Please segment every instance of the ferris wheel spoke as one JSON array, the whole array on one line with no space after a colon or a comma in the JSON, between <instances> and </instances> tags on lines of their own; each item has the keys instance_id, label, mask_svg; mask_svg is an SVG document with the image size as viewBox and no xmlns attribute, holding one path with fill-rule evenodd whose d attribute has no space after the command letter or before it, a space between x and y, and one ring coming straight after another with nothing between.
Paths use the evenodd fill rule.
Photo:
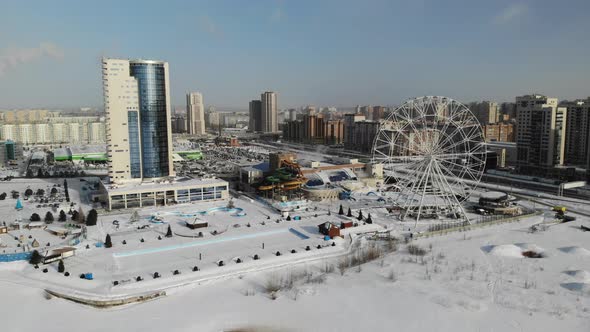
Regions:
<instances>
[{"instance_id":1,"label":"ferris wheel spoke","mask_svg":"<svg viewBox=\"0 0 590 332\"><path fill-rule=\"evenodd\" d=\"M408 145L408 149L413 150L412 147L412 139L402 130L398 131L395 133L403 137L406 141Z\"/></svg>"},{"instance_id":2,"label":"ferris wheel spoke","mask_svg":"<svg viewBox=\"0 0 590 332\"><path fill-rule=\"evenodd\" d=\"M451 190L451 195L448 195L447 198L449 202L449 206L453 206L454 205L459 207L460 209L460 203L457 198L455 194ZM444 182L448 188L452 188L450 184L448 183L447 179L444 175L439 163L438 165L437 163L437 172L438 172L440 176L440 180Z\"/></svg>"},{"instance_id":3,"label":"ferris wheel spoke","mask_svg":"<svg viewBox=\"0 0 590 332\"><path fill-rule=\"evenodd\" d=\"M427 174L426 170L430 165L430 163L423 162L417 169L416 168L414 174L417 174L419 178L419 182L413 181L411 189L409 191L411 195L411 198L409 195L407 201L413 202L420 189L423 181L426 176L427 178ZM407 186L406 189L407 191Z\"/></svg>"},{"instance_id":4,"label":"ferris wheel spoke","mask_svg":"<svg viewBox=\"0 0 590 332\"><path fill-rule=\"evenodd\" d=\"M406 146L393 142L385 142L380 140L375 142L375 151L377 151L386 156L390 157L394 157L401 154L404 150L408 150L410 152L414 152L414 150L413 150ZM388 152L388 154L385 154L384 150Z\"/></svg>"},{"instance_id":5,"label":"ferris wheel spoke","mask_svg":"<svg viewBox=\"0 0 590 332\"><path fill-rule=\"evenodd\" d=\"M420 104L413 104L411 110L408 110L408 109L405 105L401 108L406 111L406 117L407 120L406 127L409 125L413 133L418 133L420 132L414 123L419 119L423 117L423 111ZM420 146L423 146L424 142L422 139L421 135L416 135L420 141ZM409 113L413 113L411 112L418 113L417 115L415 114L413 115ZM408 136L408 140L411 141L409 137Z\"/></svg>"},{"instance_id":6,"label":"ferris wheel spoke","mask_svg":"<svg viewBox=\"0 0 590 332\"><path fill-rule=\"evenodd\" d=\"M457 137L457 141L456 141L450 145L446 145L441 148L443 148L448 151L449 150L455 149L457 147L461 145L467 145L471 142L475 142L480 143L480 141L474 140L478 137L480 137L480 135L474 134L468 137ZM448 138L444 143L445 143L445 145L448 140Z\"/></svg>"},{"instance_id":7,"label":"ferris wheel spoke","mask_svg":"<svg viewBox=\"0 0 590 332\"><path fill-rule=\"evenodd\" d=\"M458 185L463 187L467 184L466 183L462 177L458 176L458 174L451 169L447 168L443 163L437 163L437 164L442 172L447 178L447 183L450 180L454 185Z\"/></svg>"},{"instance_id":8,"label":"ferris wheel spoke","mask_svg":"<svg viewBox=\"0 0 590 332\"><path fill-rule=\"evenodd\" d=\"M441 160L440 164L444 166L446 164L445 163L452 167L450 168L453 170L457 170L464 174L466 174L474 181L479 181L479 178L474 174L473 173L470 168L464 165L459 164L449 160Z\"/></svg>"}]
</instances>

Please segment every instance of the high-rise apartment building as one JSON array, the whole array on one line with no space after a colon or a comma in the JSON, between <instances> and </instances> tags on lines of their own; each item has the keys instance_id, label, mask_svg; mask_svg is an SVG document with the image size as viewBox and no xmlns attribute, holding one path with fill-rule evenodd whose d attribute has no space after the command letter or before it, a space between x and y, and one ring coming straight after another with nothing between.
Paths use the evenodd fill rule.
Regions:
<instances>
[{"instance_id":1,"label":"high-rise apartment building","mask_svg":"<svg viewBox=\"0 0 590 332\"><path fill-rule=\"evenodd\" d=\"M488 124L483 126L485 138L487 142L515 142L514 127L514 123L497 123L495 124Z\"/></svg>"},{"instance_id":2,"label":"high-rise apartment building","mask_svg":"<svg viewBox=\"0 0 590 332\"><path fill-rule=\"evenodd\" d=\"M278 123L277 100L277 96L275 92L270 92L268 91L261 94L261 116L262 126L261 131L265 133L273 133L278 131Z\"/></svg>"},{"instance_id":3,"label":"high-rise apartment building","mask_svg":"<svg viewBox=\"0 0 590 332\"><path fill-rule=\"evenodd\" d=\"M51 118L60 116L60 111L52 111L40 109L34 109L30 110L10 110L0 111L0 118L3 123L10 124L32 123L45 121Z\"/></svg>"},{"instance_id":4,"label":"high-rise apartment building","mask_svg":"<svg viewBox=\"0 0 590 332\"><path fill-rule=\"evenodd\" d=\"M565 145L565 128L567 120L567 109L563 107L558 107L558 102L557 98L549 98L542 95L534 94L518 97L516 97L517 129L516 137L517 149L517 167L520 172L527 173L544 174L553 167L564 163Z\"/></svg>"},{"instance_id":5,"label":"high-rise apartment building","mask_svg":"<svg viewBox=\"0 0 590 332\"><path fill-rule=\"evenodd\" d=\"M379 121L384 118L385 112L385 107L381 106L375 106L373 107L372 116L372 120L375 121Z\"/></svg>"},{"instance_id":6,"label":"high-rise apartment building","mask_svg":"<svg viewBox=\"0 0 590 332\"><path fill-rule=\"evenodd\" d=\"M489 124L493 124L498 122L500 117L499 108L498 104L496 102L486 101L478 102L468 104L471 111L475 116L478 120L482 126Z\"/></svg>"},{"instance_id":7,"label":"high-rise apartment building","mask_svg":"<svg viewBox=\"0 0 590 332\"><path fill-rule=\"evenodd\" d=\"M23 154L22 144L15 142L11 140L7 140L5 141L0 141L0 166L4 166L11 161L14 161L22 158Z\"/></svg>"},{"instance_id":8,"label":"high-rise apartment building","mask_svg":"<svg viewBox=\"0 0 590 332\"><path fill-rule=\"evenodd\" d=\"M248 132L262 132L262 105L261 100L252 100L249 104L249 126Z\"/></svg>"},{"instance_id":9,"label":"high-rise apartment building","mask_svg":"<svg viewBox=\"0 0 590 332\"><path fill-rule=\"evenodd\" d=\"M172 132L175 133L187 133L187 120L185 115L177 114L172 116L171 122L172 126Z\"/></svg>"},{"instance_id":10,"label":"high-rise apartment building","mask_svg":"<svg viewBox=\"0 0 590 332\"><path fill-rule=\"evenodd\" d=\"M373 107L369 105L367 106L362 106L360 109L360 113L362 113L368 121L369 120L373 120Z\"/></svg>"},{"instance_id":11,"label":"high-rise apartment building","mask_svg":"<svg viewBox=\"0 0 590 332\"><path fill-rule=\"evenodd\" d=\"M344 119L344 147L347 149L354 149L356 129L355 124L357 122L365 120L365 116L356 112L355 114L345 114Z\"/></svg>"},{"instance_id":12,"label":"high-rise apartment building","mask_svg":"<svg viewBox=\"0 0 590 332\"><path fill-rule=\"evenodd\" d=\"M206 129L211 130L219 130L221 125L221 121L219 112L216 111L214 107L210 106L207 110L205 114L205 117Z\"/></svg>"},{"instance_id":13,"label":"high-rise apartment building","mask_svg":"<svg viewBox=\"0 0 590 332\"><path fill-rule=\"evenodd\" d=\"M567 108L567 118L565 146L565 163L569 165L580 166L584 167L590 170L590 98L586 99L569 102L559 105Z\"/></svg>"},{"instance_id":14,"label":"high-rise apartment building","mask_svg":"<svg viewBox=\"0 0 590 332\"><path fill-rule=\"evenodd\" d=\"M329 120L322 114L316 115L304 115L302 120L287 121L283 127L283 139L291 141L307 143L324 144L332 145L333 144L342 144L344 137L344 122L341 120Z\"/></svg>"},{"instance_id":15,"label":"high-rise apartment building","mask_svg":"<svg viewBox=\"0 0 590 332\"><path fill-rule=\"evenodd\" d=\"M317 111L317 110L316 106L310 105L309 105L304 108L303 113L306 115L316 115Z\"/></svg>"},{"instance_id":16,"label":"high-rise apartment building","mask_svg":"<svg viewBox=\"0 0 590 332\"><path fill-rule=\"evenodd\" d=\"M297 110L295 109L289 109L289 119L287 120L291 121L295 121L297 118Z\"/></svg>"},{"instance_id":17,"label":"high-rise apartment building","mask_svg":"<svg viewBox=\"0 0 590 332\"><path fill-rule=\"evenodd\" d=\"M192 135L203 135L206 133L205 128L205 115L204 111L203 98L201 93L197 92L187 93L187 132Z\"/></svg>"},{"instance_id":18,"label":"high-rise apartment building","mask_svg":"<svg viewBox=\"0 0 590 332\"><path fill-rule=\"evenodd\" d=\"M324 122L324 138L325 144L342 144L344 137L344 120L328 120Z\"/></svg>"},{"instance_id":19,"label":"high-rise apartment building","mask_svg":"<svg viewBox=\"0 0 590 332\"><path fill-rule=\"evenodd\" d=\"M500 109L500 113L501 113L503 117L508 117L508 119L512 119L516 118L516 104L511 102L505 102L501 104Z\"/></svg>"},{"instance_id":20,"label":"high-rise apartment building","mask_svg":"<svg viewBox=\"0 0 590 332\"><path fill-rule=\"evenodd\" d=\"M105 110L107 117L107 150L109 161L108 172L111 182L120 182L153 178L160 178L174 175L172 156L171 116L169 88L169 71L167 62L147 60L130 60L103 58L102 65Z\"/></svg>"}]
</instances>

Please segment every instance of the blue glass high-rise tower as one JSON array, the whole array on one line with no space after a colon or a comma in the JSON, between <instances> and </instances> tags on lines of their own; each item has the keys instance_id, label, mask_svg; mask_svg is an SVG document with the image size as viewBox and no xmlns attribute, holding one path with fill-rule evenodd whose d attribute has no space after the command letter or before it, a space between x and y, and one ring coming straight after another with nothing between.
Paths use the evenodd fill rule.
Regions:
<instances>
[{"instance_id":1,"label":"blue glass high-rise tower","mask_svg":"<svg viewBox=\"0 0 590 332\"><path fill-rule=\"evenodd\" d=\"M107 114L107 136L109 160L109 175L112 181L116 182L125 180L159 178L174 175L171 152L172 152L168 66L167 62L147 60L137 60L103 59L103 79L105 103L105 110Z\"/></svg>"}]
</instances>

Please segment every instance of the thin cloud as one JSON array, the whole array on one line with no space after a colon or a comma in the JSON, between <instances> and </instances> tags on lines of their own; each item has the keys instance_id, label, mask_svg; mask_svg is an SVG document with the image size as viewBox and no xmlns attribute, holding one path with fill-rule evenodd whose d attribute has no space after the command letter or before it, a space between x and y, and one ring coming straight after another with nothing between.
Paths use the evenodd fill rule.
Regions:
<instances>
[{"instance_id":1,"label":"thin cloud","mask_svg":"<svg viewBox=\"0 0 590 332\"><path fill-rule=\"evenodd\" d=\"M209 16L200 16L199 21L199 25L202 31L206 32L206 33L215 37L223 37L223 32L213 21Z\"/></svg>"},{"instance_id":2,"label":"thin cloud","mask_svg":"<svg viewBox=\"0 0 590 332\"><path fill-rule=\"evenodd\" d=\"M30 48L11 47L0 50L0 76L9 70L17 67L21 65L27 64L45 57L60 60L65 56L63 49L51 42L41 42L38 47Z\"/></svg>"},{"instance_id":3,"label":"thin cloud","mask_svg":"<svg viewBox=\"0 0 590 332\"><path fill-rule=\"evenodd\" d=\"M528 13L529 9L528 5L521 3L514 3L505 8L498 14L493 18L492 22L497 25L501 25L506 24L515 20L522 17Z\"/></svg>"}]
</instances>

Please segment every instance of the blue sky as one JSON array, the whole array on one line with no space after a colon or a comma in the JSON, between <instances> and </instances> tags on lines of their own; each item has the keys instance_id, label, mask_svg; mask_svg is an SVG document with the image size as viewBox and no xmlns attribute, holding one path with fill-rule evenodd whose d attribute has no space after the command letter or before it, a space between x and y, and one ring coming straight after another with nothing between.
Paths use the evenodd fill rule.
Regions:
<instances>
[{"instance_id":1,"label":"blue sky","mask_svg":"<svg viewBox=\"0 0 590 332\"><path fill-rule=\"evenodd\" d=\"M0 7L0 108L98 106L103 104L99 61L102 56L129 58L152 58L169 61L173 104L182 106L187 90L201 91L208 106L247 108L249 100L257 98L263 90L278 91L280 108L310 104L321 105L396 104L408 98L421 95L445 95L463 101L486 99L502 101L513 100L516 95L535 92L567 99L587 97L590 93L590 1L584 0L495 0L287 1L173 1L109 1L50 1L4 0Z\"/></svg>"}]
</instances>

